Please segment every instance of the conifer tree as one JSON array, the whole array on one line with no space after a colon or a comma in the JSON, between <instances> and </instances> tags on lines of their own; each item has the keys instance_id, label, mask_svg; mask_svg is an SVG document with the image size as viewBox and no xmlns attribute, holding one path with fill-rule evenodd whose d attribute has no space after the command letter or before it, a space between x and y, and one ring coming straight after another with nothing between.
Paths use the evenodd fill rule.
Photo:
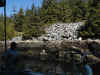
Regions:
<instances>
[{"instance_id":1,"label":"conifer tree","mask_svg":"<svg viewBox=\"0 0 100 75\"><path fill-rule=\"evenodd\" d=\"M35 11L34 5L32 5L31 9L27 9L25 15L24 29L24 31L23 38L26 39L32 39L32 37L37 37L41 35L41 33L42 35L44 31L43 30L41 21L40 16L40 14L36 12Z\"/></svg>"},{"instance_id":2,"label":"conifer tree","mask_svg":"<svg viewBox=\"0 0 100 75\"><path fill-rule=\"evenodd\" d=\"M22 32L23 30L24 18L24 12L22 8L20 8L20 10L17 15L16 18L15 26L15 30L19 32Z\"/></svg>"},{"instance_id":3,"label":"conifer tree","mask_svg":"<svg viewBox=\"0 0 100 75\"><path fill-rule=\"evenodd\" d=\"M11 17L5 17L8 19L6 20L7 26L7 37L6 35L7 41L9 39L10 40L14 37L16 36L16 31L14 29L14 25L12 20ZM4 38L4 28L3 17L4 16L0 15L0 40L2 40L3 42Z\"/></svg>"},{"instance_id":4,"label":"conifer tree","mask_svg":"<svg viewBox=\"0 0 100 75\"><path fill-rule=\"evenodd\" d=\"M93 39L100 38L100 13L99 15L100 11L100 4L99 0L89 0L88 5L88 14L87 21L85 25L81 30L80 32L80 36L81 36L86 39L87 38L92 38Z\"/></svg>"}]
</instances>

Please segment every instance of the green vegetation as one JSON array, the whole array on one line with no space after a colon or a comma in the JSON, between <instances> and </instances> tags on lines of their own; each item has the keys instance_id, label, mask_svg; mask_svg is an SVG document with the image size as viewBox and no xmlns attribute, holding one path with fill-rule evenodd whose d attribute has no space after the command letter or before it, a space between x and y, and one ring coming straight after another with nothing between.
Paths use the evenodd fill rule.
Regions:
<instances>
[{"instance_id":1,"label":"green vegetation","mask_svg":"<svg viewBox=\"0 0 100 75\"><path fill-rule=\"evenodd\" d=\"M41 34L45 34L45 29L44 31L45 27L46 27L53 23L61 22L66 23L75 22L84 21L86 22L85 26L80 29L79 32L79 36L83 37L83 39L91 38L95 39L93 38L100 38L100 1L98 0L90 0L86 1L78 0L60 0L62 1L56 0L44 0L42 7L37 9L36 9L33 4L31 8L32 9L27 9L25 12L22 7L21 9L20 7L20 11L18 13L14 14L10 17L7 17L7 39L11 39L15 36L19 34L16 33L21 33L22 36L23 34L23 39L32 39L32 37L37 37L43 35ZM4 16L0 15L0 40L4 40L3 21L3 17Z\"/></svg>"},{"instance_id":2,"label":"green vegetation","mask_svg":"<svg viewBox=\"0 0 100 75\"><path fill-rule=\"evenodd\" d=\"M87 12L86 16L87 14L86 19L87 17L86 21L87 19L85 26L80 30L79 35L80 37L81 35L84 39L89 38L95 39L95 38L99 39L100 37L100 1L98 0L89 0L89 2L87 6Z\"/></svg>"},{"instance_id":3,"label":"green vegetation","mask_svg":"<svg viewBox=\"0 0 100 75\"><path fill-rule=\"evenodd\" d=\"M14 29L14 25L11 19L12 18L7 17L7 39L10 39L8 40L12 39L12 37L16 36L16 31ZM0 40L4 40L4 28L3 17L4 16L0 15Z\"/></svg>"}]
</instances>

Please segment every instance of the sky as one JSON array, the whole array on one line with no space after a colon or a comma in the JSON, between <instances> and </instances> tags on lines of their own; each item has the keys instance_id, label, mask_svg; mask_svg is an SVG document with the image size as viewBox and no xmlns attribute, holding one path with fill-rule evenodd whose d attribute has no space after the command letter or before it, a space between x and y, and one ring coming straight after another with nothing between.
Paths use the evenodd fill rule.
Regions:
<instances>
[{"instance_id":1,"label":"sky","mask_svg":"<svg viewBox=\"0 0 100 75\"><path fill-rule=\"evenodd\" d=\"M6 6L7 7L6 10L7 16L11 16L13 13L14 8L16 8L16 12L18 12L21 7L22 9L23 7L24 11L29 8L30 9L33 3L35 7L39 7L37 6L41 7L43 0L5 0L7 1ZM0 14L3 14L3 7L0 7Z\"/></svg>"}]
</instances>

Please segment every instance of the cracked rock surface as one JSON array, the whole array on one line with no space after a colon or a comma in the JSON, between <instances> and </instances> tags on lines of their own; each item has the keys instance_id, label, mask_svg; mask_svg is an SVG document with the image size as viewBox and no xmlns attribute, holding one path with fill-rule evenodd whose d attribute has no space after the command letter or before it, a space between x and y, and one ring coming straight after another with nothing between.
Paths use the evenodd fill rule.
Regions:
<instances>
[{"instance_id":1,"label":"cracked rock surface","mask_svg":"<svg viewBox=\"0 0 100 75\"><path fill-rule=\"evenodd\" d=\"M82 22L78 22L76 23L59 23L53 24L44 30L46 30L46 35L42 35L42 36L38 38L44 38L50 40L58 40L69 39L70 40L77 39L78 31L79 28L85 24Z\"/></svg>"}]
</instances>

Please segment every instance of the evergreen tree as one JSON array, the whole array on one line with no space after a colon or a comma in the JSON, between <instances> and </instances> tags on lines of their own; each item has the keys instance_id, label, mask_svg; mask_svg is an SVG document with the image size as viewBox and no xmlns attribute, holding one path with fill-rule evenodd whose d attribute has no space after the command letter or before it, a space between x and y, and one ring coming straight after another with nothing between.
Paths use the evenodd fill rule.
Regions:
<instances>
[{"instance_id":1,"label":"evergreen tree","mask_svg":"<svg viewBox=\"0 0 100 75\"><path fill-rule=\"evenodd\" d=\"M11 17L7 17L6 24L7 22L7 38L6 36L7 40L10 39L10 40L14 37L16 36L16 31L14 29L14 25L11 19ZM3 22L3 16L0 15L0 40L4 40L4 36L5 38L4 33L4 22L3 24L4 20Z\"/></svg>"},{"instance_id":2,"label":"evergreen tree","mask_svg":"<svg viewBox=\"0 0 100 75\"><path fill-rule=\"evenodd\" d=\"M26 39L32 39L32 37L37 37L44 33L43 28L42 30L42 25L41 20L39 14L40 13L36 14L35 9L33 4L31 9L27 9L26 13L25 14L25 18L24 31L23 38Z\"/></svg>"},{"instance_id":3,"label":"evergreen tree","mask_svg":"<svg viewBox=\"0 0 100 75\"><path fill-rule=\"evenodd\" d=\"M57 22L57 13L59 12L57 8L57 4L58 6L57 2L58 4L57 0L44 0L43 5L40 12L41 20L46 24L54 23Z\"/></svg>"},{"instance_id":4,"label":"evergreen tree","mask_svg":"<svg viewBox=\"0 0 100 75\"><path fill-rule=\"evenodd\" d=\"M100 4L99 0L89 0L88 5L88 14L87 21L85 25L81 30L80 32L80 36L81 36L86 39L87 38L94 38L92 39L96 38L100 38L100 13L99 15L100 11Z\"/></svg>"},{"instance_id":5,"label":"evergreen tree","mask_svg":"<svg viewBox=\"0 0 100 75\"><path fill-rule=\"evenodd\" d=\"M22 32L23 30L24 18L24 12L22 8L20 8L20 10L17 15L16 18L15 26L15 30L18 32Z\"/></svg>"},{"instance_id":6,"label":"evergreen tree","mask_svg":"<svg viewBox=\"0 0 100 75\"><path fill-rule=\"evenodd\" d=\"M60 11L59 9L60 12L58 16L60 17L58 17L59 21L61 20L63 22L68 22L66 23L71 22L70 16L71 18L72 14L72 11L68 3L68 0L62 0L60 4L60 9L59 7Z\"/></svg>"},{"instance_id":7,"label":"evergreen tree","mask_svg":"<svg viewBox=\"0 0 100 75\"><path fill-rule=\"evenodd\" d=\"M77 22L82 21L88 19L86 18L87 16L87 6L88 6L87 2L80 0L74 0L76 1L72 0L69 0L69 4L71 9L72 9L72 13L71 20L73 22Z\"/></svg>"},{"instance_id":8,"label":"evergreen tree","mask_svg":"<svg viewBox=\"0 0 100 75\"><path fill-rule=\"evenodd\" d=\"M7 39L11 40L12 38L16 36L16 32L14 28L14 24L11 18L7 18Z\"/></svg>"},{"instance_id":9,"label":"evergreen tree","mask_svg":"<svg viewBox=\"0 0 100 75\"><path fill-rule=\"evenodd\" d=\"M4 27L3 20L3 16L0 15L0 40L4 40Z\"/></svg>"}]
</instances>

